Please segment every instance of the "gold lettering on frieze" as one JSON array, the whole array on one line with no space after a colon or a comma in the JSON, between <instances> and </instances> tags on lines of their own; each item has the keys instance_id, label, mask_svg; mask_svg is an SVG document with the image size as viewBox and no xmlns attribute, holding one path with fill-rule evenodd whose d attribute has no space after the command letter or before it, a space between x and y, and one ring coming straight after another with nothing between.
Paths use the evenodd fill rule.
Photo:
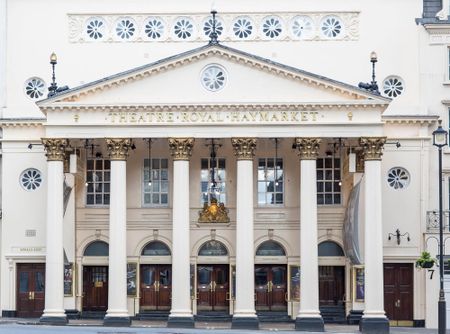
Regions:
<instances>
[{"instance_id":1,"label":"gold lettering on frieze","mask_svg":"<svg viewBox=\"0 0 450 334\"><path fill-rule=\"evenodd\" d=\"M110 112L106 114L105 121L114 124L144 124L175 123L192 123L197 124L226 123L241 123L245 124L258 123L291 123L318 122L319 116L324 117L316 111L290 111L276 110L274 111L177 111L163 112L125 111Z\"/></svg>"}]
</instances>

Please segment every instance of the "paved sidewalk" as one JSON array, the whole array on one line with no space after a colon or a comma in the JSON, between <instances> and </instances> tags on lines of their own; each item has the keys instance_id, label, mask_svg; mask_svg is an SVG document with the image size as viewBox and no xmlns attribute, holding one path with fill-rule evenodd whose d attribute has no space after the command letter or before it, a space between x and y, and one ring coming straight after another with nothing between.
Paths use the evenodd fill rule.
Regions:
<instances>
[{"instance_id":1,"label":"paved sidewalk","mask_svg":"<svg viewBox=\"0 0 450 334\"><path fill-rule=\"evenodd\" d=\"M166 321L148 321L132 320L132 327L122 328L103 327L102 320L83 319L77 320L70 320L68 326L61 327L55 326L46 326L39 324L39 319L4 318L0 318L0 333L63 333L77 333L114 334L139 334L143 333L168 334L183 334L220 333L244 334L254 333L263 334L268 333L272 334L276 332L281 334L286 333L302 333L294 331L294 323L260 323L260 330L256 331L252 330L231 330L231 322L195 322L196 329L188 329L166 328ZM352 334L359 333L358 326L344 325L325 325L326 332L331 333ZM390 334L422 333L426 334L431 333L437 333L436 329L413 328L391 327ZM446 333L450 333L449 329Z\"/></svg>"}]
</instances>

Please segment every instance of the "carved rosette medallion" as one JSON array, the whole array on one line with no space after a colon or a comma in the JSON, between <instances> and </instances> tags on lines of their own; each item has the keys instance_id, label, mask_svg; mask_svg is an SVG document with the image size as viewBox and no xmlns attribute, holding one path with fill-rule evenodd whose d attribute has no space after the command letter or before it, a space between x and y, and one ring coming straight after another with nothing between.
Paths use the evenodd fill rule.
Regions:
<instances>
[{"instance_id":1,"label":"carved rosette medallion","mask_svg":"<svg viewBox=\"0 0 450 334\"><path fill-rule=\"evenodd\" d=\"M386 141L386 137L361 137L359 142L361 147L362 147L364 159L365 161L370 160L381 160L381 159L383 147Z\"/></svg>"},{"instance_id":2,"label":"carved rosette medallion","mask_svg":"<svg viewBox=\"0 0 450 334\"><path fill-rule=\"evenodd\" d=\"M320 144L322 140L319 138L295 138L293 146L298 150L298 154L301 160L316 160L319 153L320 145Z\"/></svg>"},{"instance_id":3,"label":"carved rosette medallion","mask_svg":"<svg viewBox=\"0 0 450 334\"><path fill-rule=\"evenodd\" d=\"M43 144L46 152L47 161L64 161L66 154L65 156L65 151L69 144L69 140L68 139L56 138L43 138L42 141Z\"/></svg>"},{"instance_id":4,"label":"carved rosette medallion","mask_svg":"<svg viewBox=\"0 0 450 334\"><path fill-rule=\"evenodd\" d=\"M253 160L255 153L256 146L257 140L256 138L232 138L231 141L234 151L235 155L237 158L237 160Z\"/></svg>"},{"instance_id":5,"label":"carved rosette medallion","mask_svg":"<svg viewBox=\"0 0 450 334\"><path fill-rule=\"evenodd\" d=\"M132 142L130 138L107 138L105 139L106 143L108 152L109 152L110 160L120 161L122 160L126 160L129 154L129 151L132 144Z\"/></svg>"},{"instance_id":6,"label":"carved rosette medallion","mask_svg":"<svg viewBox=\"0 0 450 334\"><path fill-rule=\"evenodd\" d=\"M195 139L193 138L170 138L168 139L169 147L170 151L173 158L173 160L189 160L192 154L192 151Z\"/></svg>"}]
</instances>

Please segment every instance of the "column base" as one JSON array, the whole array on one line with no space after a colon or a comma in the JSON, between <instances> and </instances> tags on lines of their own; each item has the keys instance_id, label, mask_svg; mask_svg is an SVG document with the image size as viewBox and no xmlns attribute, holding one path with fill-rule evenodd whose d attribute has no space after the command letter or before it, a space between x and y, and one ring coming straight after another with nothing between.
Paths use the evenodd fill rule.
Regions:
<instances>
[{"instance_id":1,"label":"column base","mask_svg":"<svg viewBox=\"0 0 450 334\"><path fill-rule=\"evenodd\" d=\"M235 317L235 315L232 319L232 324L231 328L234 329L251 329L251 330L255 329L259 329L259 320L257 316L253 317Z\"/></svg>"},{"instance_id":2,"label":"column base","mask_svg":"<svg viewBox=\"0 0 450 334\"><path fill-rule=\"evenodd\" d=\"M389 323L388 319L386 317L376 318L366 318L362 317L360 322L359 329L361 333L376 334L388 334L390 330Z\"/></svg>"},{"instance_id":3,"label":"column base","mask_svg":"<svg viewBox=\"0 0 450 334\"><path fill-rule=\"evenodd\" d=\"M2 314L1 316L2 318L9 317L16 317L16 311L14 310L2 310Z\"/></svg>"},{"instance_id":4,"label":"column base","mask_svg":"<svg viewBox=\"0 0 450 334\"><path fill-rule=\"evenodd\" d=\"M112 327L129 327L131 324L131 318L129 317L119 317L109 316L105 316L103 321L103 325L105 326Z\"/></svg>"},{"instance_id":5,"label":"column base","mask_svg":"<svg viewBox=\"0 0 450 334\"><path fill-rule=\"evenodd\" d=\"M58 326L67 325L68 321L66 316L41 316L39 320L40 323L46 325L54 325Z\"/></svg>"},{"instance_id":6,"label":"column base","mask_svg":"<svg viewBox=\"0 0 450 334\"><path fill-rule=\"evenodd\" d=\"M182 317L172 316L174 317L169 316L167 323L167 327L170 328L195 328L194 316L186 317Z\"/></svg>"},{"instance_id":7,"label":"column base","mask_svg":"<svg viewBox=\"0 0 450 334\"><path fill-rule=\"evenodd\" d=\"M297 317L295 321L295 330L297 331L318 332L324 332L324 322L322 317Z\"/></svg>"}]
</instances>

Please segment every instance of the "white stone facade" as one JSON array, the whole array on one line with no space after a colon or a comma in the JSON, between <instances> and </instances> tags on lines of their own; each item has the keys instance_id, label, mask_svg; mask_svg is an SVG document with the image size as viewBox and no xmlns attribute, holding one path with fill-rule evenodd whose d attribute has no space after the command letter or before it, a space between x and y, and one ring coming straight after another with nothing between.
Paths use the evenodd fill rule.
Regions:
<instances>
[{"instance_id":1,"label":"white stone facade","mask_svg":"<svg viewBox=\"0 0 450 334\"><path fill-rule=\"evenodd\" d=\"M0 103L2 131L1 183L2 195L0 306L3 316L18 315L21 264L46 263L46 284L61 285L64 262L73 264L73 287L71 293L46 288L44 319L64 317L63 309L83 311L86 295L83 268L109 266L109 292L106 317L123 319L142 313L143 265L173 265L169 317L182 322L201 312L199 265L225 265L228 274L225 313L251 321L262 308L254 305L254 269L263 266L283 266L286 298L281 310L293 319L320 318L321 290L315 267L343 267L344 295L339 299L346 313L365 310L364 318L384 319L383 264L407 264L412 281L411 317L391 320L429 327L437 327L438 277L413 267L422 250L438 253L427 229L427 212L437 210L437 150L432 146L431 135L440 117L448 125L449 52L446 25L417 25L414 19L422 17L422 1L289 1L269 3L216 0L214 7L218 12L219 45L210 45L204 29L209 27L211 3L207 1L145 2L110 1L108 6L98 1L4 1L0 2ZM355 266L347 256L315 256L319 244L329 240L344 248L344 219L351 191L362 177L364 186L361 190L360 215L362 224L359 236L366 265L366 302L356 297ZM210 138L219 140L218 158L225 158L225 195L230 223L202 223L197 221L202 207L202 160L210 157ZM277 157L283 160L282 204L266 204L260 197L259 159L275 158L274 138L278 138ZM146 198L145 161L150 156L146 139L152 138L151 158L167 159L167 202L151 205ZM335 179L337 204L316 204L318 161L330 156L339 159L340 177ZM113 205L104 205L88 198L88 160L96 156L107 159L111 154L110 189L89 193L108 197ZM61 157L47 162L41 138L68 139L68 154L76 153L77 171L71 174ZM365 164L365 170L350 171L352 152L362 152L363 138L386 138L381 155L366 153L365 162L357 157L359 167ZM371 82L370 51L377 51L376 76L381 96L357 88L358 81ZM214 90L202 85L202 70L216 64L225 77ZM57 53L56 83L72 88L47 99L47 88L51 83L50 53ZM256 138L255 154L242 158L231 140L237 138ZM106 138L130 139L128 155L116 160ZM389 171L396 167L408 171L407 187L397 189L388 182ZM212 256L198 255L202 246L210 240L222 242L229 254ZM257 250L265 241L276 241L286 253L279 256L254 256ZM141 254L147 243L157 240L170 249L170 255L146 256ZM86 247L98 240L110 244L109 256L84 256ZM41 179L36 189L27 189L20 175L29 168L39 171ZM136 264L136 292L127 296L125 264ZM308 137L322 140L316 152L307 158L297 141ZM191 155L169 146L170 139L193 138ZM303 266L299 293L306 298L297 300L290 275L295 266ZM387 239L396 230L409 233L410 242L404 237ZM445 207L448 211L449 176L445 174ZM61 183L73 188L64 204ZM444 169L447 174L450 162L444 149ZM63 244L64 258L56 255ZM389 88L383 85L391 77Z\"/></svg>"}]
</instances>

